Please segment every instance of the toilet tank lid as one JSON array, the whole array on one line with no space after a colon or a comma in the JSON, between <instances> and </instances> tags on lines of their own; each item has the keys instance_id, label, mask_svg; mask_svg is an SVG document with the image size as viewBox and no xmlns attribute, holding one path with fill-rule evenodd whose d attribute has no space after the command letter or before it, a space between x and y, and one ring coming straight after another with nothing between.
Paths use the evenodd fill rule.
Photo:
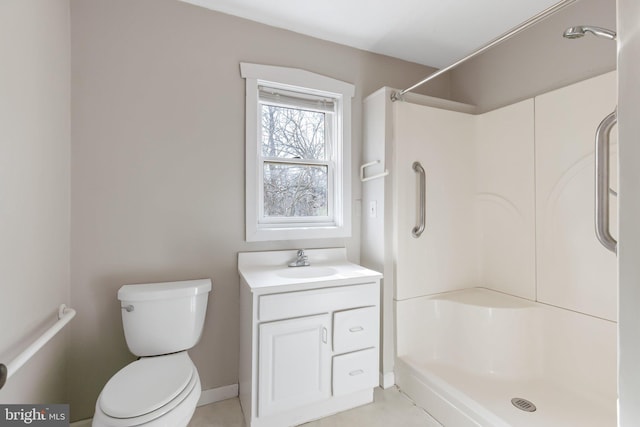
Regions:
<instances>
[{"instance_id":1,"label":"toilet tank lid","mask_svg":"<svg viewBox=\"0 0 640 427\"><path fill-rule=\"evenodd\" d=\"M167 282L125 285L119 289L117 296L119 301L144 301L170 299L180 297L191 297L212 291L212 283L210 279L199 279L195 280Z\"/></svg>"}]
</instances>

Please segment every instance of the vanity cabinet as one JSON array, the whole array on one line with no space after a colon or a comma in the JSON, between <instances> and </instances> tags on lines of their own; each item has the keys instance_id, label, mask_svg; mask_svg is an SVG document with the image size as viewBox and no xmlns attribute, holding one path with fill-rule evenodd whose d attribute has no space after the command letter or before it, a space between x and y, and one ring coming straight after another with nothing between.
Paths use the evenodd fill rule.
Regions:
<instances>
[{"instance_id":1,"label":"vanity cabinet","mask_svg":"<svg viewBox=\"0 0 640 427\"><path fill-rule=\"evenodd\" d=\"M381 274L341 260L326 264L336 273L324 276L280 279L273 268L251 270L253 252L239 255L239 267L241 278L241 317L239 393L247 427L271 426L278 427L297 425L373 401L373 388L379 384L380 287ZM308 274L301 270L297 273L285 270L286 276ZM309 250L309 259L313 262L313 250ZM249 255L248 261L243 255Z\"/></svg>"}]
</instances>

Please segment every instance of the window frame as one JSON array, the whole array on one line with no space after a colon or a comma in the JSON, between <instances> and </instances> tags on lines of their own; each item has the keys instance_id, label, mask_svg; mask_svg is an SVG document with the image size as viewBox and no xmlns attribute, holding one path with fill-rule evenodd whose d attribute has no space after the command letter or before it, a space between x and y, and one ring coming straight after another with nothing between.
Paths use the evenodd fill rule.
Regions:
<instances>
[{"instance_id":1,"label":"window frame","mask_svg":"<svg viewBox=\"0 0 640 427\"><path fill-rule=\"evenodd\" d=\"M351 84L304 70L291 68L245 63L240 63L241 75L246 81L246 174L245 214L246 222L246 241L287 240L344 237L351 236L351 101L356 88ZM333 151L328 157L328 162L317 163L316 161L303 159L292 162L282 158L277 158L277 163L290 164L328 164L328 192L327 197L328 217L317 218L309 217L283 217L265 219L263 212L264 206L262 165L266 159L276 159L262 156L261 121L261 102L259 92L260 87L272 88L276 90L287 91L335 99L335 129L332 129L332 140L328 148Z\"/></svg>"}]
</instances>

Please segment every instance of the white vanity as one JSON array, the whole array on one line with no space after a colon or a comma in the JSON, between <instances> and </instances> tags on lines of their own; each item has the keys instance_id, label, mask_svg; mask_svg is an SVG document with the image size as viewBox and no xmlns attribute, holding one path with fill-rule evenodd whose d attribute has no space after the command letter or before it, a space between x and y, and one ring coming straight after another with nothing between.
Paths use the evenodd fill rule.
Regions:
<instances>
[{"instance_id":1,"label":"white vanity","mask_svg":"<svg viewBox=\"0 0 640 427\"><path fill-rule=\"evenodd\" d=\"M380 273L347 262L345 248L306 250L310 266L288 267L289 263L296 260L297 250L239 253L238 266L241 279L240 303L241 308L239 395L247 427L269 426L278 427L297 425L373 401L373 389L379 382Z\"/></svg>"}]
</instances>

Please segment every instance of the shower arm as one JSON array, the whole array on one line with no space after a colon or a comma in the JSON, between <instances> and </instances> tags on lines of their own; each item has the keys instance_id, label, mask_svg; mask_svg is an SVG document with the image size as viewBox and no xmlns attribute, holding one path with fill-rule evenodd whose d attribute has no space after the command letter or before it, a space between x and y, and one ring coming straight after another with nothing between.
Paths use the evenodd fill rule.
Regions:
<instances>
[{"instance_id":1,"label":"shower arm","mask_svg":"<svg viewBox=\"0 0 640 427\"><path fill-rule=\"evenodd\" d=\"M403 95L410 92L428 82L447 72L466 61L483 53L487 50L497 45L511 37L532 26L540 21L557 12L578 0L563 0L544 10L503 34L496 38L470 54L448 66L437 71L429 75L419 82L408 88L401 91L394 91L391 95L391 101L395 101L402 100Z\"/></svg>"}]
</instances>

